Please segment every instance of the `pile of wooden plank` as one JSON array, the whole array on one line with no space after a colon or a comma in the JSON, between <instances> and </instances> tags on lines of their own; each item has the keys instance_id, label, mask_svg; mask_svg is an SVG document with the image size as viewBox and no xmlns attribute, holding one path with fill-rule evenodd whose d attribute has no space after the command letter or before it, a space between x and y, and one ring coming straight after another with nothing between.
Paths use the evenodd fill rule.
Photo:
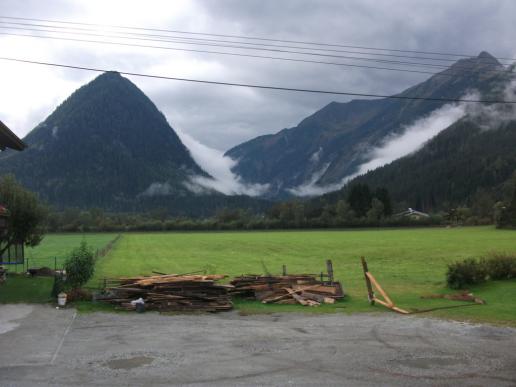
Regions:
<instances>
[{"instance_id":1,"label":"pile of wooden plank","mask_svg":"<svg viewBox=\"0 0 516 387\"><path fill-rule=\"evenodd\" d=\"M145 310L170 311L193 311L216 312L230 310L233 306L228 291L233 286L217 284L216 281L227 277L223 275L180 275L171 274L140 277L124 278L106 281L107 286L103 296L96 298L115 305L119 308L129 310L137 310L137 305L143 302Z\"/></svg>"},{"instance_id":2,"label":"pile of wooden plank","mask_svg":"<svg viewBox=\"0 0 516 387\"><path fill-rule=\"evenodd\" d=\"M237 295L248 299L259 300L263 303L292 304L299 304L307 306L317 306L323 303L334 303L336 299L344 298L344 294L340 283L332 281L318 281L314 275L305 274L301 275L286 275L278 276L246 275L234 278L230 283L235 287L229 292L233 295Z\"/></svg>"}]
</instances>

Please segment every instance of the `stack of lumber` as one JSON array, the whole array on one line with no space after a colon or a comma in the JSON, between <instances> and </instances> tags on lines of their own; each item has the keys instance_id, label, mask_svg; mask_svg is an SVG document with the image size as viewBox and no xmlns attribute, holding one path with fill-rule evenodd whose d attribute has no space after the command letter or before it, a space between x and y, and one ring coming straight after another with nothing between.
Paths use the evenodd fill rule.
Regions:
<instances>
[{"instance_id":1,"label":"stack of lumber","mask_svg":"<svg viewBox=\"0 0 516 387\"><path fill-rule=\"evenodd\" d=\"M115 280L107 280L106 295L97 299L113 304L122 309L131 310L137 309L134 301L142 298L146 310L169 311L195 311L216 312L230 310L233 306L228 291L233 286L216 284L216 281L227 277L223 275L159 275L143 277L122 278Z\"/></svg>"},{"instance_id":2,"label":"stack of lumber","mask_svg":"<svg viewBox=\"0 0 516 387\"><path fill-rule=\"evenodd\" d=\"M303 274L303 275L270 276L248 275L237 277L230 283L235 287L230 291L232 295L238 295L247 299L259 300L263 303L292 304L299 304L307 306L317 306L323 303L334 303L336 299L344 298L344 294L340 282L325 282L319 281L312 275Z\"/></svg>"}]
</instances>

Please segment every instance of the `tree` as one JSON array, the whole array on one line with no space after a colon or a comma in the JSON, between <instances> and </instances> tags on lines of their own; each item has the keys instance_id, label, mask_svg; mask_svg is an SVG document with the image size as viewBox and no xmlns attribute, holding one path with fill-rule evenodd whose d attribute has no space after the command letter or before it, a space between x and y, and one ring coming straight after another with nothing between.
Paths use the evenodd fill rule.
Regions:
<instances>
[{"instance_id":1,"label":"tree","mask_svg":"<svg viewBox=\"0 0 516 387\"><path fill-rule=\"evenodd\" d=\"M372 199L372 204L370 209L368 210L367 215L367 219L374 222L379 220L383 217L385 209L383 204L380 200L375 197L375 198Z\"/></svg>"},{"instance_id":2,"label":"tree","mask_svg":"<svg viewBox=\"0 0 516 387\"><path fill-rule=\"evenodd\" d=\"M502 228L507 227L511 228L516 227L516 183L513 192L512 198L509 204L504 206L503 203L499 204L497 202L497 207L498 213L496 216L497 226Z\"/></svg>"},{"instance_id":3,"label":"tree","mask_svg":"<svg viewBox=\"0 0 516 387\"><path fill-rule=\"evenodd\" d=\"M367 212L371 207L372 196L368 184L355 184L351 189L348 198L349 205L358 217L362 217L366 216Z\"/></svg>"},{"instance_id":4,"label":"tree","mask_svg":"<svg viewBox=\"0 0 516 387\"><path fill-rule=\"evenodd\" d=\"M374 193L374 197L381 201L384 207L384 211L383 215L387 217L391 216L393 212L392 208L392 204L389 192L386 188L377 188Z\"/></svg>"},{"instance_id":5,"label":"tree","mask_svg":"<svg viewBox=\"0 0 516 387\"><path fill-rule=\"evenodd\" d=\"M351 208L349 204L349 203L342 199L337 202L336 207L336 211L339 222L340 221L345 223L354 220L355 216L354 212Z\"/></svg>"},{"instance_id":6,"label":"tree","mask_svg":"<svg viewBox=\"0 0 516 387\"><path fill-rule=\"evenodd\" d=\"M78 289L83 285L93 276L95 260L94 255L90 247L89 248L84 240L79 247L74 249L70 254L64 265L64 268L66 272L66 283L73 289Z\"/></svg>"},{"instance_id":7,"label":"tree","mask_svg":"<svg viewBox=\"0 0 516 387\"><path fill-rule=\"evenodd\" d=\"M43 238L45 229L44 225L48 211L46 207L39 203L37 196L20 185L11 174L0 178L0 203L8 209L9 213L7 220L7 230L4 234L0 236L0 256L14 244L21 243L31 247L38 245Z\"/></svg>"}]
</instances>

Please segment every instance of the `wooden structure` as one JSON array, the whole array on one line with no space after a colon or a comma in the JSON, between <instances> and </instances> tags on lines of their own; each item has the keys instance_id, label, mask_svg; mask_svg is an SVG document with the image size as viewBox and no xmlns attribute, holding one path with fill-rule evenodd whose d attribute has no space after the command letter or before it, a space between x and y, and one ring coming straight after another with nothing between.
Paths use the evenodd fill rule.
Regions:
<instances>
[{"instance_id":1,"label":"wooden structure","mask_svg":"<svg viewBox=\"0 0 516 387\"><path fill-rule=\"evenodd\" d=\"M0 150L4 150L8 148L19 151L21 151L28 146L19 138L0 120Z\"/></svg>"},{"instance_id":2,"label":"wooden structure","mask_svg":"<svg viewBox=\"0 0 516 387\"><path fill-rule=\"evenodd\" d=\"M285 265L282 266L282 276L248 274L234 278L231 282L234 288L230 291L231 295L243 297L252 300L258 300L265 304L271 303L282 304L300 304L306 306L317 306L323 303L333 304L336 300L341 299L345 296L344 292L340 283L334 280L332 263L329 259L326 263L327 267L327 274L321 272L319 281L317 274L287 274L287 270Z\"/></svg>"},{"instance_id":3,"label":"wooden structure","mask_svg":"<svg viewBox=\"0 0 516 387\"><path fill-rule=\"evenodd\" d=\"M368 268L367 263L364 257L361 257L368 295L368 299L371 305L373 305L376 303L380 304L392 310L402 314L410 314L410 312L400 308L396 306L388 295L369 271ZM375 291L379 293L383 299L376 296Z\"/></svg>"}]
</instances>

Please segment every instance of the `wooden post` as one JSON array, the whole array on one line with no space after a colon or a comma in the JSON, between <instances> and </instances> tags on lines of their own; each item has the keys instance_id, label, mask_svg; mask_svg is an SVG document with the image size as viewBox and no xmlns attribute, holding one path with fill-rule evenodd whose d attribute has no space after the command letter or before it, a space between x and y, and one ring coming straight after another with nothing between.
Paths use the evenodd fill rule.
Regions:
<instances>
[{"instance_id":1,"label":"wooden post","mask_svg":"<svg viewBox=\"0 0 516 387\"><path fill-rule=\"evenodd\" d=\"M364 257L361 257L362 266L363 266L364 275L366 283L368 294L368 299L370 304L374 306L375 301L374 300L374 294L371 282L369 276L367 275L368 271L369 273L367 263Z\"/></svg>"},{"instance_id":2,"label":"wooden post","mask_svg":"<svg viewBox=\"0 0 516 387\"><path fill-rule=\"evenodd\" d=\"M326 262L327 269L328 275L328 280L332 285L334 281L333 269L332 262L332 261L328 259Z\"/></svg>"},{"instance_id":3,"label":"wooden post","mask_svg":"<svg viewBox=\"0 0 516 387\"><path fill-rule=\"evenodd\" d=\"M284 265L283 264L282 269L283 276L287 276L287 272L286 265Z\"/></svg>"}]
</instances>

